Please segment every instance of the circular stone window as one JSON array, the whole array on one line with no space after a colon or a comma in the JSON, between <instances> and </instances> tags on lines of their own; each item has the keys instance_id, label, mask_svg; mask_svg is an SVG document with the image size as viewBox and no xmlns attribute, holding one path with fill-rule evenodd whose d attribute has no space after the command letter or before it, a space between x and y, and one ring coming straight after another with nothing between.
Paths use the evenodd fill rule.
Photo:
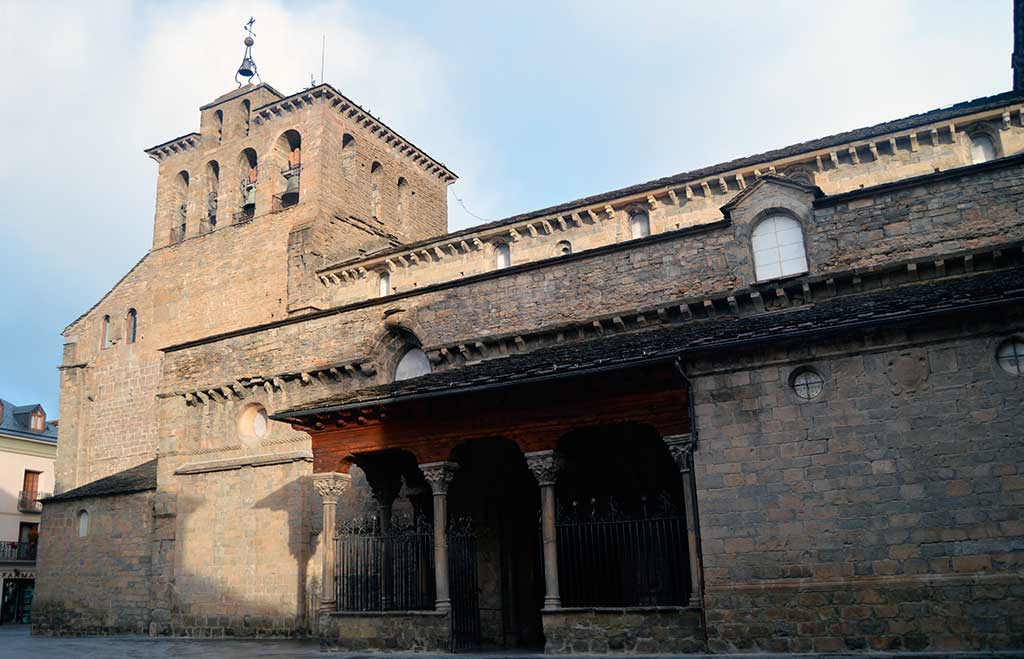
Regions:
<instances>
[{"instance_id":1,"label":"circular stone window","mask_svg":"<svg viewBox=\"0 0 1024 659\"><path fill-rule=\"evenodd\" d=\"M261 405L252 405L244 409L239 418L239 433L243 438L252 439L259 439L265 436L268 430L269 419L266 409Z\"/></svg>"},{"instance_id":2,"label":"circular stone window","mask_svg":"<svg viewBox=\"0 0 1024 659\"><path fill-rule=\"evenodd\" d=\"M816 371L809 368L803 368L794 372L790 384L795 394L800 398L806 400L810 400L817 397L822 393L824 386L824 378Z\"/></svg>"},{"instance_id":3,"label":"circular stone window","mask_svg":"<svg viewBox=\"0 0 1024 659\"><path fill-rule=\"evenodd\" d=\"M1014 337L1001 342L997 349L996 358L1001 368L1009 374L1017 376L1024 375L1024 339L1018 337Z\"/></svg>"}]
</instances>

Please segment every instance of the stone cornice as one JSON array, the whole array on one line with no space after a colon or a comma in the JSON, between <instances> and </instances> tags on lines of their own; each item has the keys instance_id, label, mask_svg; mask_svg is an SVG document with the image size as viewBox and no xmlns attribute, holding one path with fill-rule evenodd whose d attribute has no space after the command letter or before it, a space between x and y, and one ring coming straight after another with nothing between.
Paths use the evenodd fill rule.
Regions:
<instances>
[{"instance_id":1,"label":"stone cornice","mask_svg":"<svg viewBox=\"0 0 1024 659\"><path fill-rule=\"evenodd\" d=\"M738 168L724 170L709 177L698 177L615 197L615 192L583 200L574 207L570 204L520 215L413 244L386 250L371 256L347 260L318 269L317 274L323 286L345 285L363 279L368 272L413 267L482 249L484 243L499 240L516 242L523 238L545 237L616 217L618 213L639 206L653 211L660 206L684 207L693 202L720 205L727 217L728 206L762 177L772 177L784 183L784 170L801 165L821 174L835 169L865 166L881 159L895 157L899 149L919 150L922 142L936 147L944 139L956 142L962 129L981 121L1000 119L1001 130L1024 128L1024 110L1018 98L1015 109L999 108L878 136L870 140L860 140ZM834 197L866 194L869 188L821 197L822 206ZM968 171L970 166L947 171ZM900 185L902 180L881 185ZM914 179L928 178L931 174Z\"/></svg>"},{"instance_id":2,"label":"stone cornice","mask_svg":"<svg viewBox=\"0 0 1024 659\"><path fill-rule=\"evenodd\" d=\"M702 296L677 299L645 307L618 311L573 322L548 325L529 332L498 334L468 338L464 341L422 346L435 369L445 370L476 362L530 351L554 344L646 329L661 324L675 324L720 317L738 317L813 304L820 300L919 281L941 278L953 274L1008 267L1024 263L1024 242L1013 242L985 248L818 275L807 275L760 283L747 287ZM316 384L330 385L343 379L364 376L363 385L375 384L376 365L363 360L359 369L341 371L336 367L316 367L304 372L290 372L254 378L251 386L244 377L229 389L239 399L249 396L253 386L271 387L267 391L281 390L286 382L298 387ZM231 400L221 387L202 387L193 390L158 394L162 398L182 396L189 406ZM354 414L352 419L362 423L367 414Z\"/></svg>"},{"instance_id":3,"label":"stone cornice","mask_svg":"<svg viewBox=\"0 0 1024 659\"><path fill-rule=\"evenodd\" d=\"M242 469L244 467L259 467L301 462L313 462L312 452L308 450L301 450L284 453L250 455L231 458L186 463L175 470L175 475L188 475Z\"/></svg>"},{"instance_id":4,"label":"stone cornice","mask_svg":"<svg viewBox=\"0 0 1024 659\"><path fill-rule=\"evenodd\" d=\"M434 159L354 102L328 84L322 84L253 109L254 121L257 125L268 123L291 112L322 101L347 119L358 124L386 145L407 159L411 161L428 175L434 176L447 183L454 182L459 177L442 163Z\"/></svg>"},{"instance_id":5,"label":"stone cornice","mask_svg":"<svg viewBox=\"0 0 1024 659\"><path fill-rule=\"evenodd\" d=\"M193 132L144 150L144 152L157 162L161 162L168 157L194 149L199 145L201 137L199 133Z\"/></svg>"}]
</instances>

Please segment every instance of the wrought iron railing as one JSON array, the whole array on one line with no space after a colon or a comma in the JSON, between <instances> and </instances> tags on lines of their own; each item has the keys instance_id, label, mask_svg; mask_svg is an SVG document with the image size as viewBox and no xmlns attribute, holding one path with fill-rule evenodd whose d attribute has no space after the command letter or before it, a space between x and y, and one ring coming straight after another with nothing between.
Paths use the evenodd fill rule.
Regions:
<instances>
[{"instance_id":1,"label":"wrought iron railing","mask_svg":"<svg viewBox=\"0 0 1024 659\"><path fill-rule=\"evenodd\" d=\"M336 589L337 608L341 611L389 611L426 610L434 608L435 598L433 529L430 523L421 518L415 521L393 520L390 528L382 533L378 518L371 517L342 524L336 536L337 550Z\"/></svg>"},{"instance_id":2,"label":"wrought iron railing","mask_svg":"<svg viewBox=\"0 0 1024 659\"><path fill-rule=\"evenodd\" d=\"M687 605L689 594L686 527L684 515L666 495L629 501L612 498L560 501L556 527L561 604L566 607L621 607Z\"/></svg>"},{"instance_id":3,"label":"wrought iron railing","mask_svg":"<svg viewBox=\"0 0 1024 659\"><path fill-rule=\"evenodd\" d=\"M32 490L32 491L19 491L18 507L19 511L23 512L38 513L42 512L42 503L38 500L50 496L50 494Z\"/></svg>"},{"instance_id":4,"label":"wrought iron railing","mask_svg":"<svg viewBox=\"0 0 1024 659\"><path fill-rule=\"evenodd\" d=\"M170 243L176 243L180 242L184 240L186 228L184 224L172 227L170 231Z\"/></svg>"},{"instance_id":5,"label":"wrought iron railing","mask_svg":"<svg viewBox=\"0 0 1024 659\"><path fill-rule=\"evenodd\" d=\"M255 209L247 210L243 209L232 214L233 223L237 224L246 222L251 221L254 217Z\"/></svg>"},{"instance_id":6,"label":"wrought iron railing","mask_svg":"<svg viewBox=\"0 0 1024 659\"><path fill-rule=\"evenodd\" d=\"M4 541L0 543L0 561L33 561L36 559L37 547L37 542Z\"/></svg>"}]
</instances>

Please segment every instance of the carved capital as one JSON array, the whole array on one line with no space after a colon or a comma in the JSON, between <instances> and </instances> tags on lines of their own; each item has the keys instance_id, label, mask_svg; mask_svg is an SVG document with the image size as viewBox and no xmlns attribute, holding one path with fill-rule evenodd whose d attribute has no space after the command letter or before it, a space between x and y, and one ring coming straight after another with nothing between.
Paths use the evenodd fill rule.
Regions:
<instances>
[{"instance_id":1,"label":"carved capital","mask_svg":"<svg viewBox=\"0 0 1024 659\"><path fill-rule=\"evenodd\" d=\"M351 476L348 474L330 472L326 473L315 474L313 482L314 487L325 503L336 503L340 497L351 486Z\"/></svg>"},{"instance_id":2,"label":"carved capital","mask_svg":"<svg viewBox=\"0 0 1024 659\"><path fill-rule=\"evenodd\" d=\"M693 446L690 434L666 436L662 438L669 450L671 456L680 472L685 472L689 471L689 457L693 450Z\"/></svg>"},{"instance_id":3,"label":"carved capital","mask_svg":"<svg viewBox=\"0 0 1024 659\"><path fill-rule=\"evenodd\" d=\"M447 493L448 487L459 466L457 463L453 462L442 461L420 465L420 469L431 489L434 495L442 495Z\"/></svg>"},{"instance_id":4,"label":"carved capital","mask_svg":"<svg viewBox=\"0 0 1024 659\"><path fill-rule=\"evenodd\" d=\"M538 451L525 454L528 467L535 477L541 487L548 486L553 486L557 480L558 473L563 463L562 455L550 449L545 451Z\"/></svg>"}]
</instances>

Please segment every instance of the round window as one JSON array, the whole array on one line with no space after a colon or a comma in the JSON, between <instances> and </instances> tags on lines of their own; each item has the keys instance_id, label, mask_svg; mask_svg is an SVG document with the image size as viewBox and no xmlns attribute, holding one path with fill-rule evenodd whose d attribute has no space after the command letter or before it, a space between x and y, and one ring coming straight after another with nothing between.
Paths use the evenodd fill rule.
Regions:
<instances>
[{"instance_id":1,"label":"round window","mask_svg":"<svg viewBox=\"0 0 1024 659\"><path fill-rule=\"evenodd\" d=\"M997 361L1003 370L1012 375L1024 375L1024 339L1018 337L1014 337L1004 341L998 346L996 355Z\"/></svg>"},{"instance_id":2,"label":"round window","mask_svg":"<svg viewBox=\"0 0 1024 659\"><path fill-rule=\"evenodd\" d=\"M269 421L266 409L261 405L252 405L245 409L240 416L239 421L239 432L244 437L254 439L259 439L267 434Z\"/></svg>"},{"instance_id":3,"label":"round window","mask_svg":"<svg viewBox=\"0 0 1024 659\"><path fill-rule=\"evenodd\" d=\"M824 381L821 375L812 369L802 369L795 373L791 381L791 387L799 398L806 400L810 400L817 397L822 393L824 386Z\"/></svg>"}]
</instances>

